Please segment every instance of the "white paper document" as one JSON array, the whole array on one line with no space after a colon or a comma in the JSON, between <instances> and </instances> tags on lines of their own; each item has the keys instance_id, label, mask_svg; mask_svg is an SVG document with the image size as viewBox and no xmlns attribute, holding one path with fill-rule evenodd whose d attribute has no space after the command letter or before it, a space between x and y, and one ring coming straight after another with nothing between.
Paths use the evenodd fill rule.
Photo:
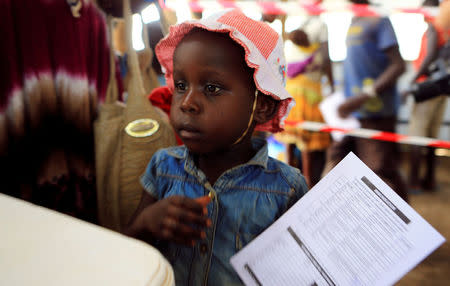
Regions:
<instances>
[{"instance_id":1,"label":"white paper document","mask_svg":"<svg viewBox=\"0 0 450 286\"><path fill-rule=\"evenodd\" d=\"M351 116L345 118L341 118L338 114L338 108L345 100L345 95L341 92L336 92L326 97L325 97L319 105L320 110L326 123L332 127L346 129L351 130L356 129L360 127L360 123L355 117ZM339 141L346 135L341 132L333 131L331 134L334 140Z\"/></svg>"},{"instance_id":2,"label":"white paper document","mask_svg":"<svg viewBox=\"0 0 450 286\"><path fill-rule=\"evenodd\" d=\"M281 285L285 286L314 285L392 285L443 243L445 239L357 157L351 152L338 165L279 219L238 253L230 259L232 265L246 285Z\"/></svg>"}]
</instances>

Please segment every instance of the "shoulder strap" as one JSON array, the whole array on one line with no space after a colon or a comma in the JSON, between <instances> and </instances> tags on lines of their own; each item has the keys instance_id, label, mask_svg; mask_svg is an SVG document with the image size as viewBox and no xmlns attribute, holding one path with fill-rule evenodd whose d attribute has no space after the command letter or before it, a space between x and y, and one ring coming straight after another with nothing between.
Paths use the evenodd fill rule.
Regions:
<instances>
[{"instance_id":1,"label":"shoulder strap","mask_svg":"<svg viewBox=\"0 0 450 286\"><path fill-rule=\"evenodd\" d=\"M117 85L116 76L116 67L113 44L111 44L109 48L110 57L109 58L109 69L110 71L109 76L109 80L106 93L105 103L112 103L118 100L118 93L119 93ZM107 17L107 23L108 35L110 43L112 43L113 17L109 14Z\"/></svg>"},{"instance_id":2,"label":"shoulder strap","mask_svg":"<svg viewBox=\"0 0 450 286\"><path fill-rule=\"evenodd\" d=\"M128 53L128 71L130 74L130 81L128 85L128 101L132 97L136 95L144 95L145 91L140 71L138 58L137 54L132 45L132 14L129 0L123 0L123 10L125 22L126 41Z\"/></svg>"}]
</instances>

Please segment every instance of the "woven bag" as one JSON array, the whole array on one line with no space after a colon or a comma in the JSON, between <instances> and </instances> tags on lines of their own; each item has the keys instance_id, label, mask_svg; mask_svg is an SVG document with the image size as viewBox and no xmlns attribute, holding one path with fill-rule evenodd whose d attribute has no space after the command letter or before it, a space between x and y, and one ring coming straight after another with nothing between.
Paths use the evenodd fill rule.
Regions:
<instances>
[{"instance_id":1,"label":"woven bag","mask_svg":"<svg viewBox=\"0 0 450 286\"><path fill-rule=\"evenodd\" d=\"M110 77L105 102L100 108L98 117L94 125L96 160L97 192L99 221L101 225L119 232L127 224L137 207L142 195L142 189L139 180L154 152L161 148L176 144L174 133L168 121L163 119L158 111L151 105L146 96L139 66L137 55L132 46L131 37L131 13L129 0L125 0L124 5L125 26L128 49L128 71L131 75L128 85L128 97L125 105L118 101L118 90L115 78L115 63L112 48L110 58ZM110 15L107 22L111 23ZM109 25L110 32L112 27Z\"/></svg>"}]
</instances>

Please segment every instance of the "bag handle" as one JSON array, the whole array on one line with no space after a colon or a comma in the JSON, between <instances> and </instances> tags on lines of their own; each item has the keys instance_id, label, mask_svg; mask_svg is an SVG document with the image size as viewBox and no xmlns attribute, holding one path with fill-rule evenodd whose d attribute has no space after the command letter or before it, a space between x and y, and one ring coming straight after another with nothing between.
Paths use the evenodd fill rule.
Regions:
<instances>
[{"instance_id":1,"label":"bag handle","mask_svg":"<svg viewBox=\"0 0 450 286\"><path fill-rule=\"evenodd\" d=\"M117 101L118 99L118 93L119 93L117 84L116 75L116 65L115 60L114 49L112 45L110 45L109 52L110 55L109 60L109 67L110 71L109 76L109 80L106 93L105 102L106 103L113 103ZM113 20L113 19L112 15L108 14L107 16L108 36L111 43L112 43Z\"/></svg>"},{"instance_id":2,"label":"bag handle","mask_svg":"<svg viewBox=\"0 0 450 286\"><path fill-rule=\"evenodd\" d=\"M132 45L132 13L130 4L130 0L123 0L123 14L125 22L125 37L128 53L128 57L127 61L128 67L128 71L131 75L129 84L128 85L128 99L136 95L143 95L146 93L142 77L139 66L138 56ZM111 44L110 51L110 72L105 101L105 103L113 103L117 101L119 96L118 86L117 83L115 66L116 68L114 50ZM166 35L170 24L159 2L155 1L154 3L156 6L160 15L161 26L163 31L163 34ZM112 34L113 28L113 16L109 13L107 17L108 33L111 43L113 38ZM151 50L149 42L148 31L143 24L143 39L145 47Z\"/></svg>"},{"instance_id":3,"label":"bag handle","mask_svg":"<svg viewBox=\"0 0 450 286\"><path fill-rule=\"evenodd\" d=\"M132 97L137 95L142 96L145 94L145 90L142 78L140 71L138 58L137 54L132 45L132 14L129 0L123 0L123 10L125 22L126 40L127 44L128 56L128 71L130 74L130 81L128 85L128 101Z\"/></svg>"},{"instance_id":4,"label":"bag handle","mask_svg":"<svg viewBox=\"0 0 450 286\"><path fill-rule=\"evenodd\" d=\"M143 27L142 34L143 41L145 49L149 49L151 50L150 44L149 43L149 39L148 30L145 23L142 21L142 17L141 19L142 27Z\"/></svg>"},{"instance_id":5,"label":"bag handle","mask_svg":"<svg viewBox=\"0 0 450 286\"><path fill-rule=\"evenodd\" d=\"M160 17L160 23L163 35L164 36L166 36L169 32L169 28L171 24L169 20L170 19L167 19L166 15L159 1L155 1L154 4L156 7L159 13Z\"/></svg>"},{"instance_id":6,"label":"bag handle","mask_svg":"<svg viewBox=\"0 0 450 286\"><path fill-rule=\"evenodd\" d=\"M144 49L149 51L150 55L150 64L152 61L154 56L155 56L150 46L149 39L148 28L147 30L146 24L142 21L142 17L141 16L141 21L143 29L142 30L142 36L144 45Z\"/></svg>"}]
</instances>

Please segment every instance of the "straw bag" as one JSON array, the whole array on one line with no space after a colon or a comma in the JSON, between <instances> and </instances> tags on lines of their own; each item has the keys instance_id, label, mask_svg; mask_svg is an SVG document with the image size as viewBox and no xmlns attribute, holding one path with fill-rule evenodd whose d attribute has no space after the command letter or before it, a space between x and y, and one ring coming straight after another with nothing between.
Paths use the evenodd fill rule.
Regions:
<instances>
[{"instance_id":1,"label":"straw bag","mask_svg":"<svg viewBox=\"0 0 450 286\"><path fill-rule=\"evenodd\" d=\"M114 72L115 65L114 56L111 48L110 63L110 76L105 103L100 108L98 118L94 124L98 210L100 225L119 231L127 224L137 207L141 197L142 191L139 180L154 152L161 148L176 144L173 131L168 121L162 119L161 115L147 100L136 54L131 43L131 12L128 0L123 3L127 35L127 41L129 54L128 61L128 70L131 75L128 86L128 97L126 105L118 101L118 90ZM111 22L110 15L107 22Z\"/></svg>"}]
</instances>

